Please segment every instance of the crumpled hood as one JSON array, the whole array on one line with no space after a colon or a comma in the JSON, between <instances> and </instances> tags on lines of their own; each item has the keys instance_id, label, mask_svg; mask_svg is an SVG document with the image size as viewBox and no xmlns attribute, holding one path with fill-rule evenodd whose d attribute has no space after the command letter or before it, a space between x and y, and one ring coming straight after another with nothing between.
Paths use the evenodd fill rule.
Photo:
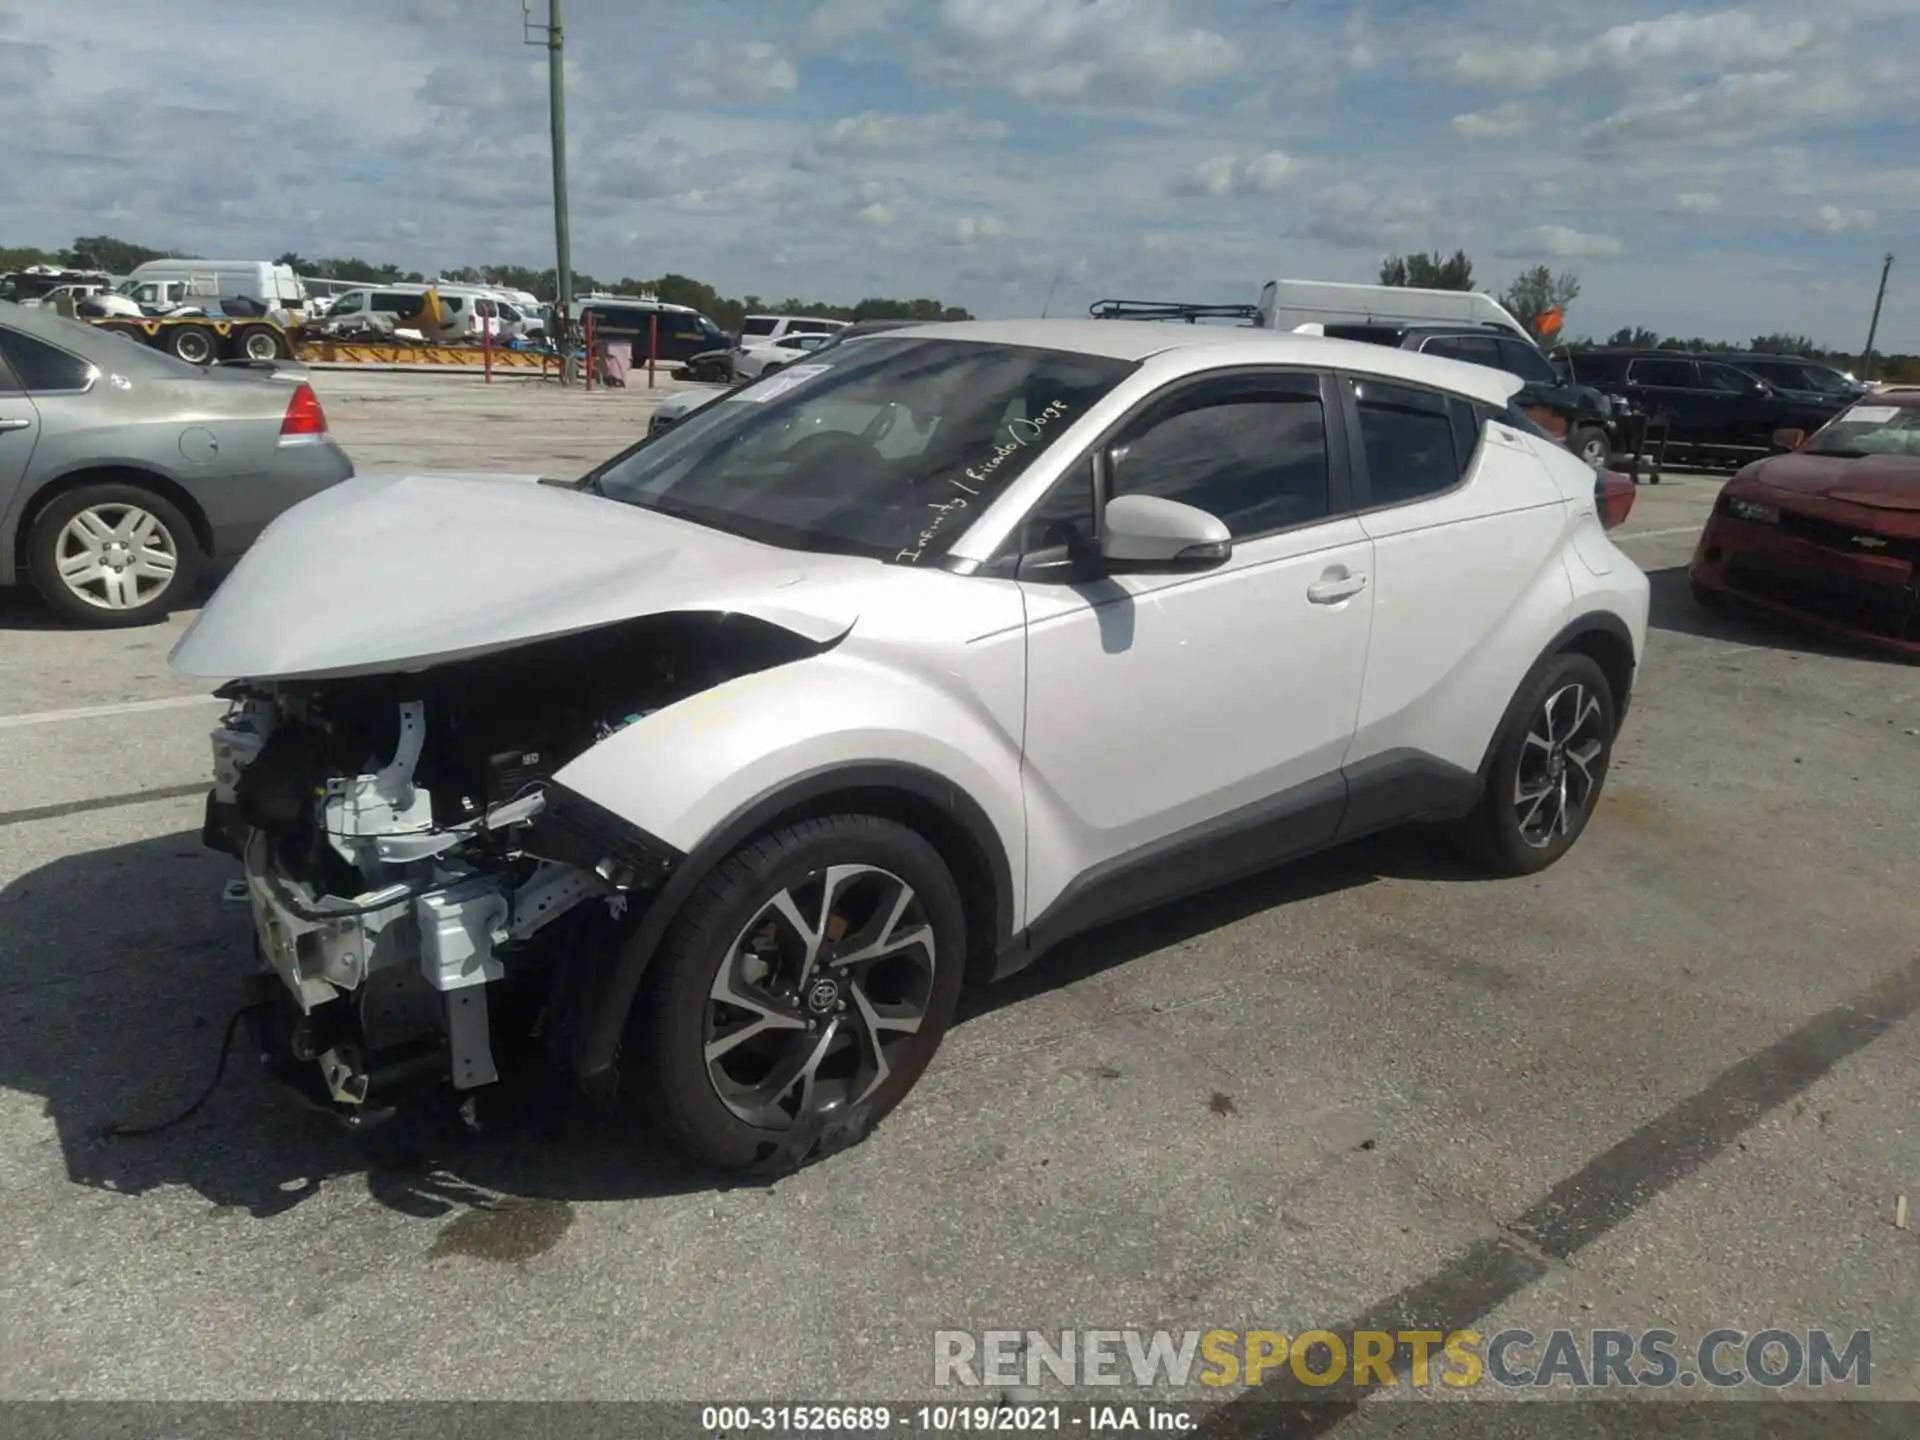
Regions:
<instances>
[{"instance_id":1,"label":"crumpled hood","mask_svg":"<svg viewBox=\"0 0 1920 1440\"><path fill-rule=\"evenodd\" d=\"M1872 455L1855 458L1816 455L1802 452L1770 457L1747 472L1751 480L1773 490L1843 501L1878 509L1920 512L1920 458L1890 455Z\"/></svg>"},{"instance_id":2,"label":"crumpled hood","mask_svg":"<svg viewBox=\"0 0 1920 1440\"><path fill-rule=\"evenodd\" d=\"M856 620L854 573L876 563L785 551L588 494L497 476L374 473L334 486L283 514L253 545L169 655L169 665L181 675L211 679L285 679L406 670L658 613L692 611L747 613L823 644L844 635Z\"/></svg>"}]
</instances>

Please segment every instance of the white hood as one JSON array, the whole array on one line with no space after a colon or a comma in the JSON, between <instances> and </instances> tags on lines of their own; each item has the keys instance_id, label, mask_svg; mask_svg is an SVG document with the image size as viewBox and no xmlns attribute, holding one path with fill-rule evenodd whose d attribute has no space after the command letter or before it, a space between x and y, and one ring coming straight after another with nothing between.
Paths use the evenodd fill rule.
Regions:
<instances>
[{"instance_id":1,"label":"white hood","mask_svg":"<svg viewBox=\"0 0 1920 1440\"><path fill-rule=\"evenodd\" d=\"M844 636L855 620L853 576L874 563L781 550L587 494L495 476L370 474L341 483L296 506L267 528L174 648L168 664L181 675L211 679L289 679L410 669L658 613L689 611L746 613L822 643Z\"/></svg>"}]
</instances>

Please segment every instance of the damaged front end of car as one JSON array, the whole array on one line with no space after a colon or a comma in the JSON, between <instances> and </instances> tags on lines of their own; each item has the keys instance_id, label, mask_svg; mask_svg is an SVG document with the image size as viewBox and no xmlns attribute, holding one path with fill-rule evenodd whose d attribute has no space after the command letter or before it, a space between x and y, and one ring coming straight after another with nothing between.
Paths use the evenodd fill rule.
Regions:
<instances>
[{"instance_id":1,"label":"damaged front end of car","mask_svg":"<svg viewBox=\"0 0 1920 1440\"><path fill-rule=\"evenodd\" d=\"M470 1092L498 1081L510 1055L561 1057L578 1009L682 856L554 779L569 762L657 711L742 675L817 654L825 645L745 614L668 613L402 673L231 683L220 692L231 708L212 734L215 770L204 839L239 860L261 968L249 1019L263 1063L309 1102L356 1126L378 1122L406 1095L425 1088Z\"/></svg>"}]
</instances>

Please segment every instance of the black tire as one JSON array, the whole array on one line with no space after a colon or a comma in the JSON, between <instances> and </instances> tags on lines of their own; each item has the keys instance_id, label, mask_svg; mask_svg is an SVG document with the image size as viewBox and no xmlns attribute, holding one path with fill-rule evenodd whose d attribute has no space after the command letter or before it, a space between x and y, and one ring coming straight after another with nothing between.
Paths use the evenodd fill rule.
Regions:
<instances>
[{"instance_id":1,"label":"black tire","mask_svg":"<svg viewBox=\"0 0 1920 1440\"><path fill-rule=\"evenodd\" d=\"M180 325L171 328L166 339L166 348L179 359L193 365L210 365L218 353L217 337L210 329L195 325Z\"/></svg>"},{"instance_id":2,"label":"black tire","mask_svg":"<svg viewBox=\"0 0 1920 1440\"><path fill-rule=\"evenodd\" d=\"M1598 803L1611 757L1617 724L1617 704L1603 670L1589 655L1564 652L1541 662L1522 685L1503 722L1487 770L1485 789L1476 810L1452 828L1452 839L1468 856L1498 874L1516 876L1537 873L1557 862L1578 840ZM1549 745L1541 738L1551 722L1559 743ZM1550 723L1546 714L1550 702L1555 710Z\"/></svg>"},{"instance_id":3,"label":"black tire","mask_svg":"<svg viewBox=\"0 0 1920 1440\"><path fill-rule=\"evenodd\" d=\"M287 348L281 335L269 326L249 326L242 330L239 337L239 347L244 358L257 361L272 361L286 358Z\"/></svg>"},{"instance_id":4,"label":"black tire","mask_svg":"<svg viewBox=\"0 0 1920 1440\"><path fill-rule=\"evenodd\" d=\"M915 831L876 816L846 814L800 822L755 839L717 866L687 899L653 960L625 1042L636 1058L631 1074L650 1117L667 1141L699 1161L732 1171L780 1175L859 1142L900 1102L931 1061L950 1022L962 987L966 948L964 912L954 880L936 850ZM814 913L828 867L871 867L837 887L843 934L866 938L885 921L902 882L914 899L892 932L930 935L931 976L921 979L920 945L895 948L891 957L840 968L831 944L821 947L818 967L800 983L802 936L770 907L786 891L797 914ZM863 1042L877 1034L865 1022L903 992L892 1008L920 1017L911 1034L890 1023L883 1076ZM804 1069L781 1091L777 1078L810 1057L820 1085L813 1108L785 1105ZM729 993L766 1002L736 1008L714 997L725 966ZM710 1074L708 1048L714 1034L737 1045L716 1058L720 1077ZM750 1045L735 1037L757 1025Z\"/></svg>"},{"instance_id":5,"label":"black tire","mask_svg":"<svg viewBox=\"0 0 1920 1440\"><path fill-rule=\"evenodd\" d=\"M1611 462L1611 442L1604 429L1596 427L1578 427L1573 430L1568 439L1568 448L1597 471L1605 469Z\"/></svg>"},{"instance_id":6,"label":"black tire","mask_svg":"<svg viewBox=\"0 0 1920 1440\"><path fill-rule=\"evenodd\" d=\"M192 526L173 503L153 492L133 484L103 483L82 486L55 498L33 520L27 538L27 570L36 588L51 608L69 620L91 628L125 628L156 622L192 595L203 560ZM62 577L61 562L79 558L77 539L67 535L68 527L90 510L109 525L138 511L153 519L162 549L173 557L172 576L157 588L141 594L138 561L152 562L156 547L149 541L140 554L127 553L136 603L114 608L102 603L117 585L102 578L99 602L90 602L81 591L91 592L89 585L72 586ZM123 595L128 581L116 582Z\"/></svg>"}]
</instances>

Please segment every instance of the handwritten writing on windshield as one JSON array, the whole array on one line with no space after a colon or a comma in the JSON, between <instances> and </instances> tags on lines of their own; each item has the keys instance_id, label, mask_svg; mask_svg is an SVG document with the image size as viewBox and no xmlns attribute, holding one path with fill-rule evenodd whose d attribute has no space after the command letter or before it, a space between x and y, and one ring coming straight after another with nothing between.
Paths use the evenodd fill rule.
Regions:
<instances>
[{"instance_id":1,"label":"handwritten writing on windshield","mask_svg":"<svg viewBox=\"0 0 1920 1440\"><path fill-rule=\"evenodd\" d=\"M977 499L996 470L1010 458L1043 437L1048 427L1063 417L1069 407L1057 398L1031 417L1010 421L1006 427L1009 439L995 446L988 458L964 469L965 483L957 479L950 482L957 493L942 501L929 502L928 508L934 516L915 538L913 545L898 552L894 559L900 563L917 563L941 533L954 514L967 509L969 499Z\"/></svg>"}]
</instances>

